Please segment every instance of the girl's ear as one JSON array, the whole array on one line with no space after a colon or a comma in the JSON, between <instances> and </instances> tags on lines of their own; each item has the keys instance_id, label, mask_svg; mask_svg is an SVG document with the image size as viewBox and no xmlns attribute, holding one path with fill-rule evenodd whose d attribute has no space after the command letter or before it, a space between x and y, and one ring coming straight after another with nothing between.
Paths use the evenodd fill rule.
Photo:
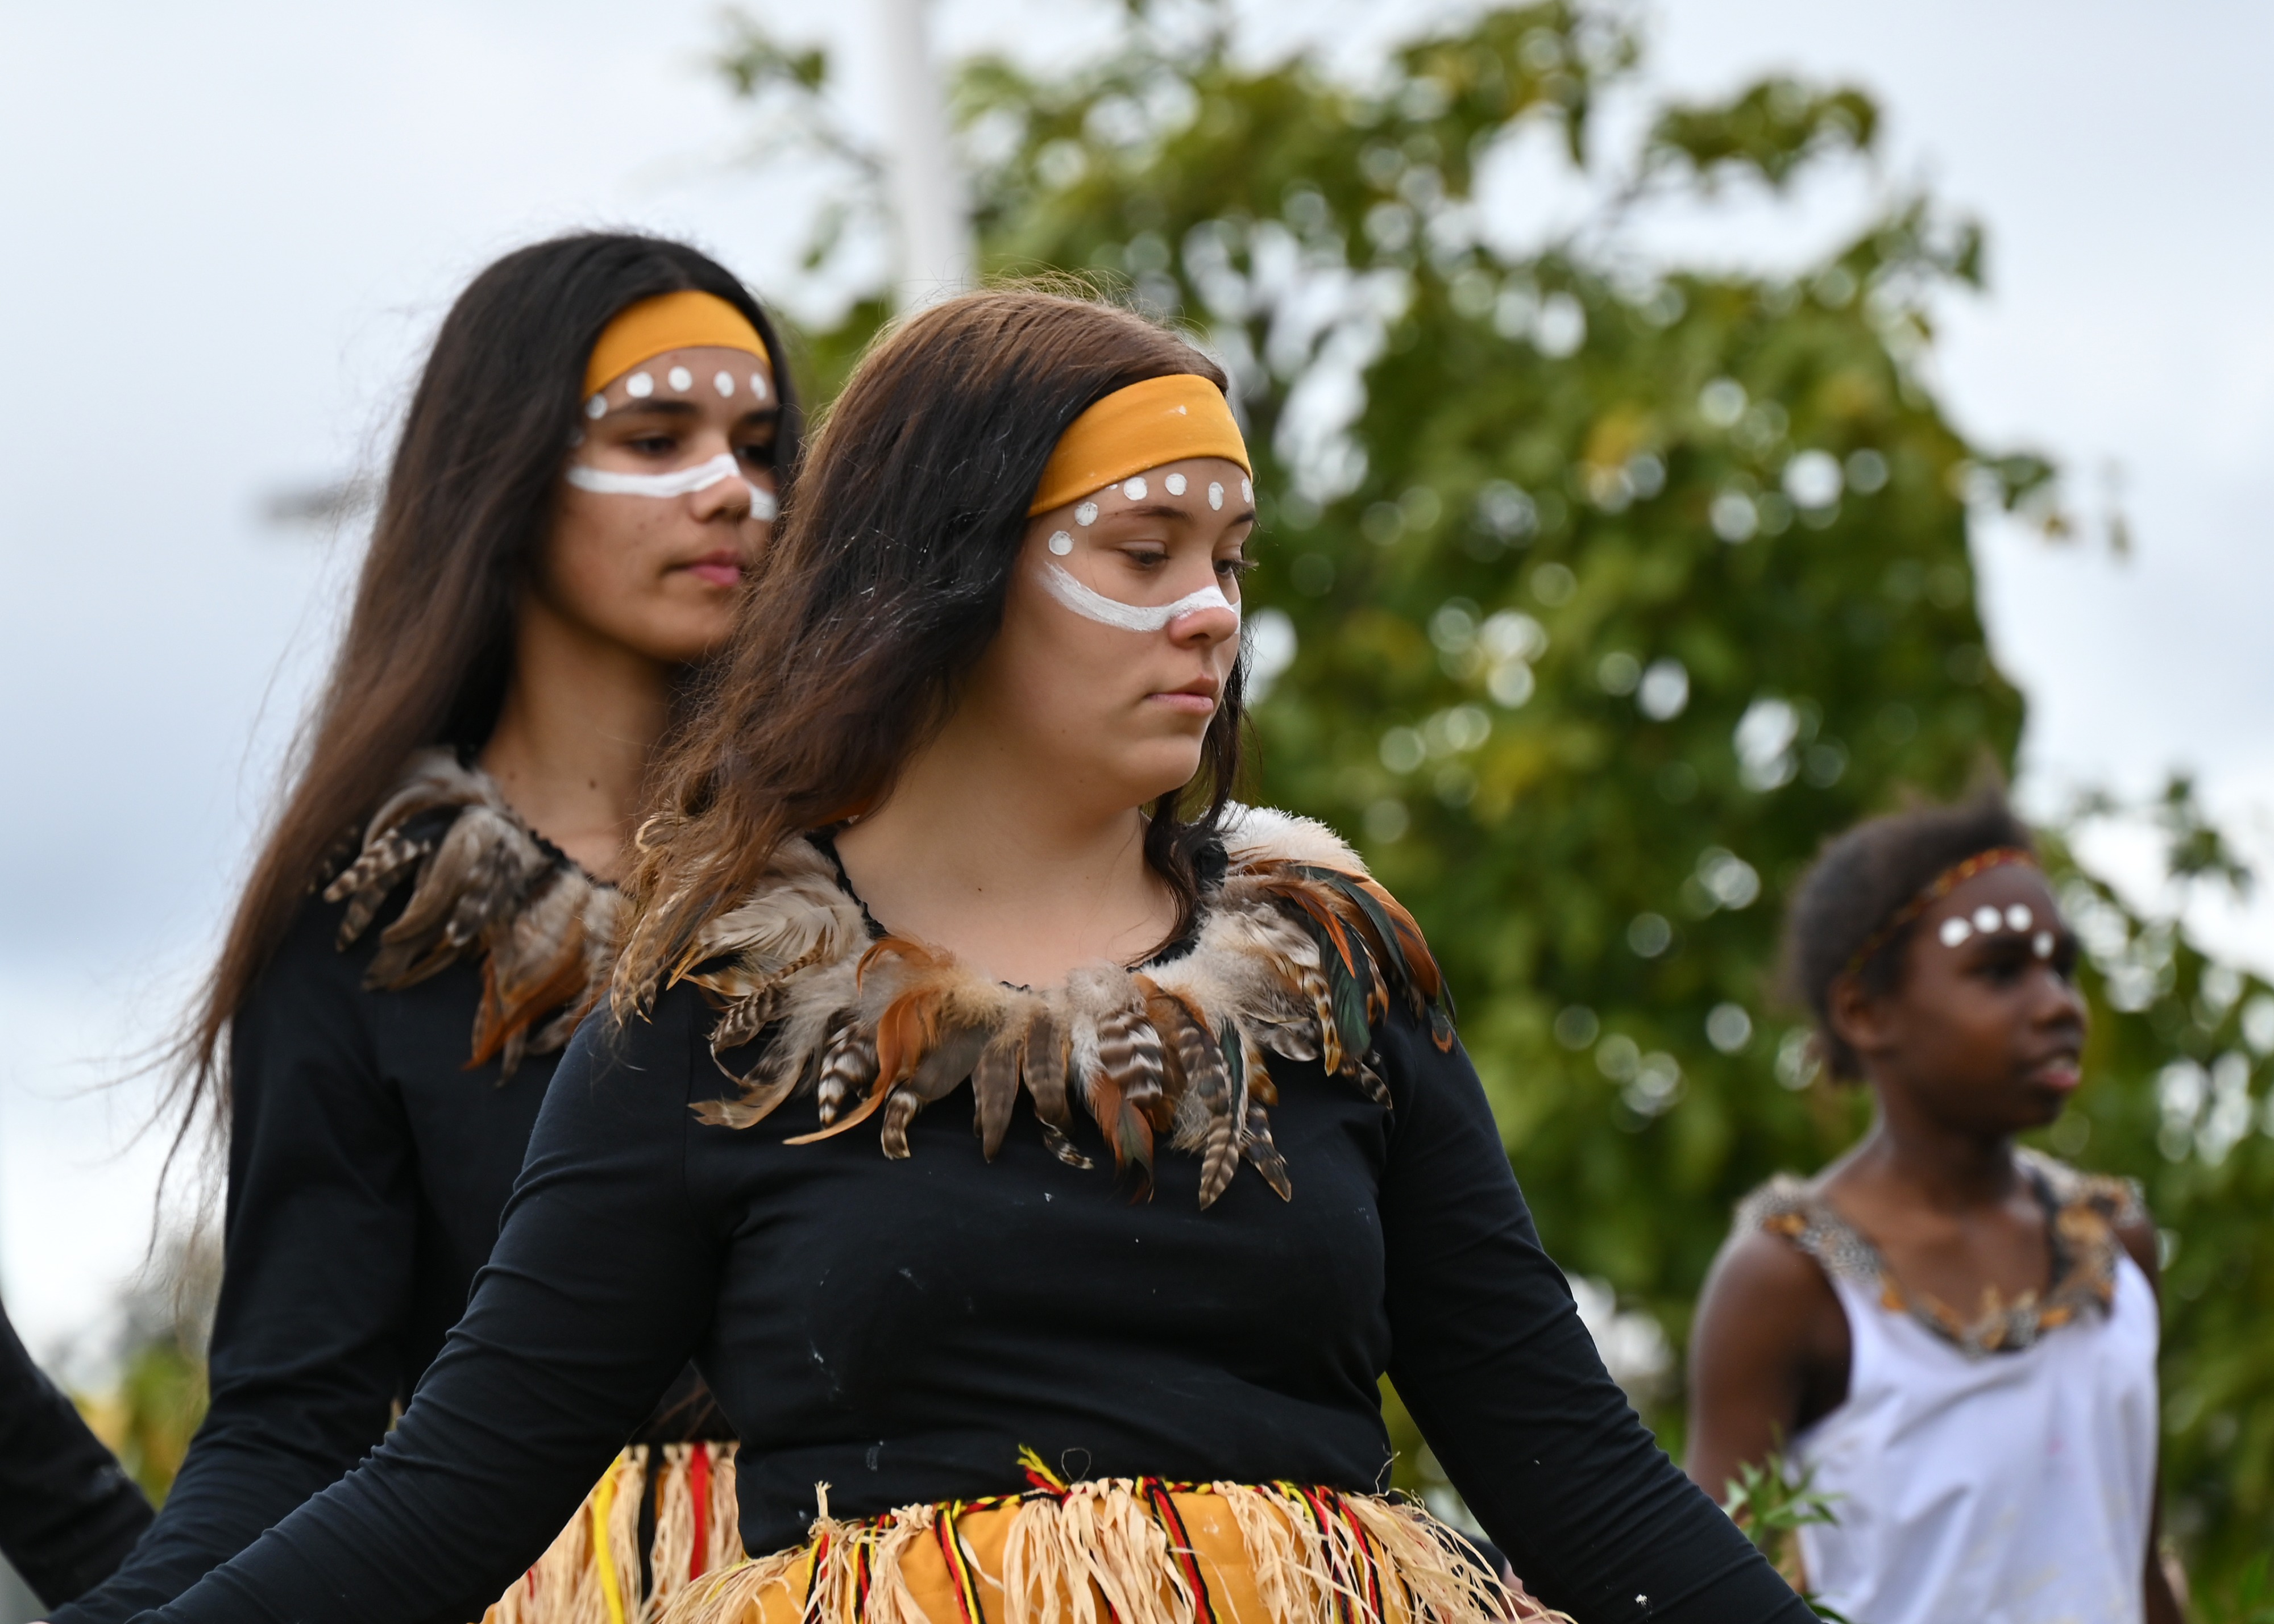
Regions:
<instances>
[{"instance_id":1,"label":"girl's ear","mask_svg":"<svg viewBox=\"0 0 2274 1624\"><path fill-rule=\"evenodd\" d=\"M1890 1001L1866 989L1858 975L1844 974L1832 984L1827 1000L1827 1022L1835 1036L1860 1058L1884 1052L1893 1043L1894 1033Z\"/></svg>"}]
</instances>

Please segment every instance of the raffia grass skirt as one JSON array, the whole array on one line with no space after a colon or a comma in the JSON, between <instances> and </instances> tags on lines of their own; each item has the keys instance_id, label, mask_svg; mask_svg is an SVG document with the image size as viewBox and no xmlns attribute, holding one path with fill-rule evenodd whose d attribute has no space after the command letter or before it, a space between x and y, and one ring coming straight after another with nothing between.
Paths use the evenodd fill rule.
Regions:
<instances>
[{"instance_id":1,"label":"raffia grass skirt","mask_svg":"<svg viewBox=\"0 0 2274 1624\"><path fill-rule=\"evenodd\" d=\"M651 1624L691 1583L743 1562L735 1489L735 1445L730 1442L630 1446L621 1453L543 1556L483 1614L482 1624ZM651 1532L643 1563L642 1538L651 1508Z\"/></svg>"},{"instance_id":2,"label":"raffia grass skirt","mask_svg":"<svg viewBox=\"0 0 2274 1624\"><path fill-rule=\"evenodd\" d=\"M858 1522L830 1518L825 1485L808 1544L725 1569L686 1586L659 1615L660 1624L1487 1624L1566 1619L1480 1568L1456 1533L1412 1501L1291 1485L1170 1484L1149 1478L1058 1483L1028 1460L1033 1492L981 1501L911 1506Z\"/></svg>"}]
</instances>

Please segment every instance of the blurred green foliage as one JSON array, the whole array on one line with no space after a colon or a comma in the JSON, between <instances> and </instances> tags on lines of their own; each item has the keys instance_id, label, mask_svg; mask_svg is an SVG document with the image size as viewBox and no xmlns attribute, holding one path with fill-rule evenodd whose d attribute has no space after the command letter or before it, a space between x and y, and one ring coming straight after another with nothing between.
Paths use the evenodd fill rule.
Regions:
<instances>
[{"instance_id":1,"label":"blurred green foliage","mask_svg":"<svg viewBox=\"0 0 2274 1624\"><path fill-rule=\"evenodd\" d=\"M1868 1101L1825 1083L1770 986L1781 899L1824 838L1914 792L1945 797L2014 763L2024 705L1985 649L1967 539L1971 515L2002 508L2059 538L2069 530L2044 459L1969 443L1943 412L1924 372L1936 302L1981 280L1982 233L1922 194L1886 193L1877 218L1797 273L1713 268L1645 252L1653 210L1702 211L1871 160L1880 119L1867 94L1772 78L1721 103L1659 108L1624 151L1598 130L1603 95L1632 88L1640 43L1618 11L1553 3L1499 11L1397 48L1355 79L1307 57L1263 64L1234 49L1229 12L1132 10L1111 55L1044 80L998 59L963 64L954 98L989 273L1083 272L1189 331L1231 368L1258 463L1263 568L1249 585L1255 658L1276 679L1255 712L1260 796L1344 827L1426 924L1462 998L1463 1029L1548 1244L1573 1273L1602 1278L1679 1341L1736 1199L1775 1170L1821 1165L1865 1125ZM2051 867L2085 938L2095 1020L2084 1095L2046 1138L2058 1154L2142 1179L2166 1235L2166 1500L2202 1597L2233 1590L2248 1555L2274 1541L2274 1367L2260 1342L2274 1318L2274 1108L2265 1097L2274 994L2205 958L2077 868L2053 833ZM1512 155L1548 153L1587 183L1593 206L1543 244L1499 241L1478 192ZM2180 883L2248 882L2179 780L2155 808ZM825 397L885 312L873 298L813 342ZM779 73L754 90L776 121L826 123L820 79ZM1680 1404L1662 1387L1645 1412L1678 1455ZM1438 1490L1395 1402L1410 1487Z\"/></svg>"},{"instance_id":2,"label":"blurred green foliage","mask_svg":"<svg viewBox=\"0 0 2274 1624\"><path fill-rule=\"evenodd\" d=\"M207 1409L207 1395L205 1355L219 1289L221 1260L217 1238L207 1230L171 1237L121 1296L115 1380L101 1394L74 1395L82 1416L155 1505L162 1504Z\"/></svg>"}]
</instances>

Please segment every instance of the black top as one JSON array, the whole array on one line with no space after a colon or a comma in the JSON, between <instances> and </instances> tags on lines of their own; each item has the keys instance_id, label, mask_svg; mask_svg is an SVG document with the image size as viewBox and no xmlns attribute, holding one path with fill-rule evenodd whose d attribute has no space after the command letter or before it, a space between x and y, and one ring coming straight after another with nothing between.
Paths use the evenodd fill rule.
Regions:
<instances>
[{"instance_id":1,"label":"black top","mask_svg":"<svg viewBox=\"0 0 2274 1624\"><path fill-rule=\"evenodd\" d=\"M333 945L343 908L311 899L233 1023L231 1120L222 1284L209 1356L211 1405L152 1530L110 1582L53 1616L53 1624L107 1624L169 1600L351 1468L380 1441L464 1307L474 1274L487 1256L558 1055L531 1055L502 1082L496 1064L466 1069L481 969L469 959L404 991L366 991L361 983L380 935L377 925L345 952ZM400 912L399 894L380 922Z\"/></svg>"},{"instance_id":2,"label":"black top","mask_svg":"<svg viewBox=\"0 0 2274 1624\"><path fill-rule=\"evenodd\" d=\"M150 1505L107 1447L88 1430L70 1400L38 1369L0 1308L0 1550L43 1603L51 1606L78 1596L114 1571L152 1520Z\"/></svg>"},{"instance_id":3,"label":"black top","mask_svg":"<svg viewBox=\"0 0 2274 1624\"><path fill-rule=\"evenodd\" d=\"M691 1352L745 1442L737 1474L745 1545L761 1553L801 1541L824 1479L836 1515L1022 1488L1016 1452L1029 1444L1068 1476L1314 1481L1359 1491L1379 1486L1389 1464L1375 1380L1386 1367L1470 1506L1537 1594L1586 1620L1809 1620L1808 1612L1721 1512L1660 1453L1606 1373L1561 1275L1540 1248L1472 1069L1399 1014L1379 1037L1395 1116L1311 1064L1274 1064L1283 1099L1271 1121L1295 1180L1291 1204L1248 1177L1201 1212L1193 1157L1163 1155L1156 1199L1133 1205L1103 1172L1073 1169L1048 1154L1023 1097L998 1162L981 1159L967 1086L915 1119L910 1161L886 1161L870 1132L794 1147L781 1141L815 1125L809 1100L743 1132L698 1124L689 1106L727 1091L704 1043L712 1016L685 986L621 1038L589 1022L553 1082L492 1261L407 1415L373 1460L157 1615L162 1620L456 1620L472 1616L544 1547L624 1436Z\"/></svg>"}]
</instances>

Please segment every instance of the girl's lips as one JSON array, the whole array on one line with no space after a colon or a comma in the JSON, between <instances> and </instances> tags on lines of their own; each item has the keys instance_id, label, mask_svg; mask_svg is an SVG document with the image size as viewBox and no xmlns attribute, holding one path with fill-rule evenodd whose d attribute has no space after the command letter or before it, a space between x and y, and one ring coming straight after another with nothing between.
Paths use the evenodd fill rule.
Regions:
<instances>
[{"instance_id":1,"label":"girl's lips","mask_svg":"<svg viewBox=\"0 0 2274 1624\"><path fill-rule=\"evenodd\" d=\"M2081 1081L2081 1069L2076 1059L2065 1057L2044 1063L2032 1069L2029 1075L2029 1080L2044 1089L2065 1094L2075 1091Z\"/></svg>"},{"instance_id":2,"label":"girl's lips","mask_svg":"<svg viewBox=\"0 0 2274 1624\"><path fill-rule=\"evenodd\" d=\"M1200 716L1211 716L1217 703L1213 695L1186 690L1156 692L1148 697L1180 712Z\"/></svg>"},{"instance_id":3,"label":"girl's lips","mask_svg":"<svg viewBox=\"0 0 2274 1624\"><path fill-rule=\"evenodd\" d=\"M742 568L739 560L729 555L712 555L685 567L689 573L712 584L729 587L739 585L742 577Z\"/></svg>"}]
</instances>

